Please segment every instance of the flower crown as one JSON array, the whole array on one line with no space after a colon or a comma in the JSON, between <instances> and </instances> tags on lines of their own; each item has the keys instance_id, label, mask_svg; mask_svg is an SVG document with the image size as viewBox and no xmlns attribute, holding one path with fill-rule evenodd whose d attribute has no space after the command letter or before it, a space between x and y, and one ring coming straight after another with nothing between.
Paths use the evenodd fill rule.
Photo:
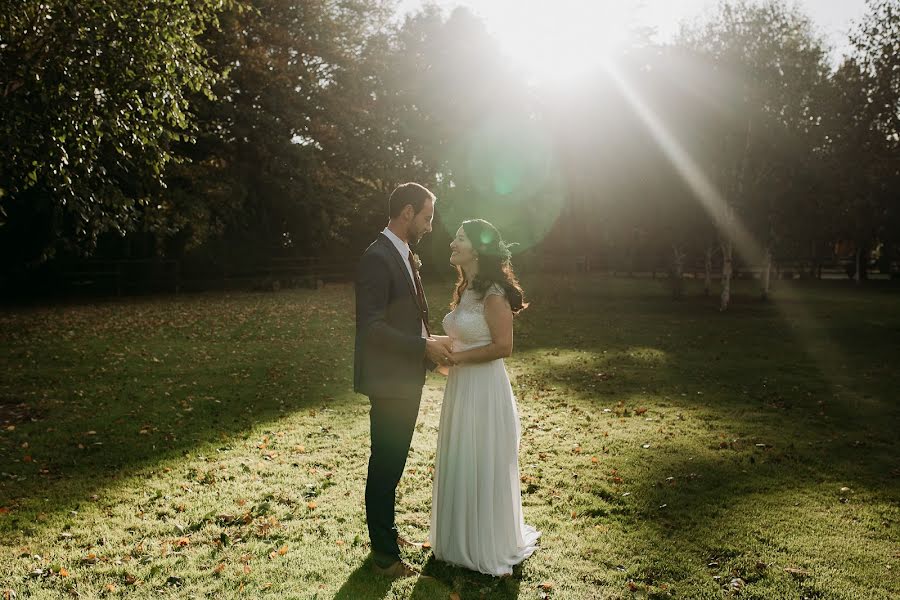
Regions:
<instances>
[{"instance_id":1,"label":"flower crown","mask_svg":"<svg viewBox=\"0 0 900 600\"><path fill-rule=\"evenodd\" d=\"M511 258L511 248L520 245L517 243L505 243L502 239L497 242L498 254L502 261L509 261ZM479 252L489 253L489 247L487 242L483 242L479 247Z\"/></svg>"}]
</instances>

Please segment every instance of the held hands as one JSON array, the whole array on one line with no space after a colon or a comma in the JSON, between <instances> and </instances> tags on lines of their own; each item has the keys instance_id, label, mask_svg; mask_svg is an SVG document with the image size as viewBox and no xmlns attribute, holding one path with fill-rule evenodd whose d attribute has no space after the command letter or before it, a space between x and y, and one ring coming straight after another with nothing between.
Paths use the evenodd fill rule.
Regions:
<instances>
[{"instance_id":1,"label":"held hands","mask_svg":"<svg viewBox=\"0 0 900 600\"><path fill-rule=\"evenodd\" d=\"M447 336L430 336L426 341L425 353L427 358L432 362L440 367L450 366L455 364L452 354L450 338Z\"/></svg>"}]
</instances>

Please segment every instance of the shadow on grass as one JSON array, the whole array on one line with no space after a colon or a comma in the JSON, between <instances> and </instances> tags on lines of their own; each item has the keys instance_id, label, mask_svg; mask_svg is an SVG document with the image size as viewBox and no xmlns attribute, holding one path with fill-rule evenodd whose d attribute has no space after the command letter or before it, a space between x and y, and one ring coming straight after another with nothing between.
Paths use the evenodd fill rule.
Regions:
<instances>
[{"instance_id":1,"label":"shadow on grass","mask_svg":"<svg viewBox=\"0 0 900 600\"><path fill-rule=\"evenodd\" d=\"M596 505L583 513L598 523L618 522L629 534L620 538L617 554L624 558L626 577L643 587L668 586L677 581L683 593L691 594L717 581L726 585L737 577L753 597L844 598L891 598L890 553L898 538L889 528L897 510L889 507L900 498L899 480L877 482L873 477L855 477L849 464L831 469L827 460L811 466L789 452L771 448L760 450L751 445L741 451L723 450L726 456L691 457L690 448L667 449L645 466L632 465L620 474L632 478L621 488L597 481L592 489ZM867 542L861 544L847 543L862 535Z\"/></svg>"},{"instance_id":2,"label":"shadow on grass","mask_svg":"<svg viewBox=\"0 0 900 600\"><path fill-rule=\"evenodd\" d=\"M356 568L334 596L334 600L382 600L393 583L390 579L375 574L372 569L372 558L370 554L362 564Z\"/></svg>"},{"instance_id":3,"label":"shadow on grass","mask_svg":"<svg viewBox=\"0 0 900 600\"><path fill-rule=\"evenodd\" d=\"M19 533L29 535L49 524L53 515L75 510L121 480L202 448L207 453L230 450L256 426L267 422L277 432L278 421L296 412L361 399L347 389L352 374L346 364L348 348L352 359L352 300L343 289L320 294L203 296L110 302L94 306L54 307L8 316L0 324L0 368L11 375L0 389L0 464L0 507L7 509L0 519L0 538Z\"/></svg>"},{"instance_id":4,"label":"shadow on grass","mask_svg":"<svg viewBox=\"0 0 900 600\"><path fill-rule=\"evenodd\" d=\"M494 577L444 563L430 555L422 570L422 576L417 581L409 598L416 600L431 600L437 597L443 598L454 591L464 600L468 598L489 598L493 600L512 600L519 597L522 565L515 565L512 577Z\"/></svg>"}]
</instances>

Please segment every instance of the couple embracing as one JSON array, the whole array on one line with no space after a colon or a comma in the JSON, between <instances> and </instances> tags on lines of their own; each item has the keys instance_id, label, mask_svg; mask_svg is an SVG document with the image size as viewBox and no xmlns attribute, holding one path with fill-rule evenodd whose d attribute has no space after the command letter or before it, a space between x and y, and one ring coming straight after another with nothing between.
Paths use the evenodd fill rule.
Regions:
<instances>
[{"instance_id":1,"label":"couple embracing","mask_svg":"<svg viewBox=\"0 0 900 600\"><path fill-rule=\"evenodd\" d=\"M365 494L366 514L375 571L390 577L414 576L416 571L400 559L400 545L413 545L399 536L395 524L395 490L403 472L416 423L426 370L435 369L448 376L441 411L433 484L430 543L436 559L494 576L504 576L535 551L540 533L523 522L519 482L518 455L520 428L516 404L502 358L511 354L513 342L513 316L528 306L511 267L509 251L496 228L484 220L464 221L450 245L450 262L460 274L449 313L442 320L446 336L433 335L429 328L427 303L411 247L431 230L436 198L429 190L413 182L398 186L389 197L389 224L361 256L356 283L356 322L354 390L369 397L371 448Z\"/></svg>"}]
</instances>

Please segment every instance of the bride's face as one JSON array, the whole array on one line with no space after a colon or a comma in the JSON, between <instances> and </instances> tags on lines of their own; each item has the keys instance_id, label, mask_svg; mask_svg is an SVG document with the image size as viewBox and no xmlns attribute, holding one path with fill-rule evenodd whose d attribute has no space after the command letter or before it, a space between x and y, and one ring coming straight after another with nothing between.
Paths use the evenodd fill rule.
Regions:
<instances>
[{"instance_id":1,"label":"bride's face","mask_svg":"<svg viewBox=\"0 0 900 600\"><path fill-rule=\"evenodd\" d=\"M451 256L450 254L450 263L455 266L464 267L473 263L477 260L477 256L474 250L471 242L466 235L463 226L458 229L455 239L450 243Z\"/></svg>"}]
</instances>

